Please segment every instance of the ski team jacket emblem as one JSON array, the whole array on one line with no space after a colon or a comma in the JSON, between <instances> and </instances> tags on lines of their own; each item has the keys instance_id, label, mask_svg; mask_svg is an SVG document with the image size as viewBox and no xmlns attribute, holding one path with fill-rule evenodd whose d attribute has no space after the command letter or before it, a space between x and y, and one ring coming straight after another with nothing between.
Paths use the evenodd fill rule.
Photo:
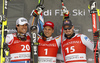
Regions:
<instances>
[{"instance_id":1,"label":"ski team jacket emblem","mask_svg":"<svg viewBox=\"0 0 100 63\"><path fill-rule=\"evenodd\" d=\"M7 35L6 41L8 44L8 46L10 49L11 61L25 61L30 60L30 54L31 50L30 45L30 37L31 36L27 35L27 40L26 41L22 41L20 40L16 37L16 33L12 34Z\"/></svg>"},{"instance_id":2,"label":"ski team jacket emblem","mask_svg":"<svg viewBox=\"0 0 100 63\"><path fill-rule=\"evenodd\" d=\"M93 51L93 46L94 48L93 44L87 36L79 34L76 34L73 38L69 39L65 39L63 42L63 46L65 54L66 63L71 63L74 62L72 63L77 62L86 62L86 47L87 47Z\"/></svg>"}]
</instances>

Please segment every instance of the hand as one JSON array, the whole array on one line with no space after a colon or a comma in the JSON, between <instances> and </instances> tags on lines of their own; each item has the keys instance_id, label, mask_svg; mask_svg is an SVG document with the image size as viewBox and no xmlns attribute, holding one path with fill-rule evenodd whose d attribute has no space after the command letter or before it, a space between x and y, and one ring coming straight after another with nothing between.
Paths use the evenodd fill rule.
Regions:
<instances>
[{"instance_id":1,"label":"hand","mask_svg":"<svg viewBox=\"0 0 100 63\"><path fill-rule=\"evenodd\" d=\"M96 31L94 34L94 36L99 37L99 35L100 31Z\"/></svg>"},{"instance_id":2,"label":"hand","mask_svg":"<svg viewBox=\"0 0 100 63\"><path fill-rule=\"evenodd\" d=\"M39 34L42 38L45 42L46 41L46 37L47 38L42 30Z\"/></svg>"},{"instance_id":3,"label":"hand","mask_svg":"<svg viewBox=\"0 0 100 63\"><path fill-rule=\"evenodd\" d=\"M69 12L65 6L62 6L62 10L64 14L68 14Z\"/></svg>"},{"instance_id":4,"label":"hand","mask_svg":"<svg viewBox=\"0 0 100 63\"><path fill-rule=\"evenodd\" d=\"M36 17L39 15L40 15L44 8L44 6L40 5L42 6L37 6L37 8L31 12L31 17L32 15Z\"/></svg>"},{"instance_id":5,"label":"hand","mask_svg":"<svg viewBox=\"0 0 100 63\"><path fill-rule=\"evenodd\" d=\"M65 18L68 18L69 16L69 12L65 6L62 6L62 10Z\"/></svg>"}]
</instances>

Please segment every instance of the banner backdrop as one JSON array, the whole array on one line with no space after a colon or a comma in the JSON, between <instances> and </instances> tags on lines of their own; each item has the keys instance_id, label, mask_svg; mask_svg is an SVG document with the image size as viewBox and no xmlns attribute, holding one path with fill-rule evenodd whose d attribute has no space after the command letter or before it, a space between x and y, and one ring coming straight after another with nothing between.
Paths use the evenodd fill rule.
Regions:
<instances>
[{"instance_id":1,"label":"banner backdrop","mask_svg":"<svg viewBox=\"0 0 100 63\"><path fill-rule=\"evenodd\" d=\"M91 17L88 9L89 2L92 0L64 0L64 3L68 10L69 10L70 14L70 18L73 23L75 27L75 31L78 33L82 33L86 35L93 41L92 25ZM29 21L30 17L30 14L32 10L36 9L37 3L38 5L38 0L13 0L9 2L8 7L8 28L9 30L13 30L15 29L15 25L16 19L18 19L20 17L24 17L28 19ZM61 5L61 0L44 0L44 4L45 8L43 12L44 19L45 23L46 21L50 21L54 22L55 27L54 29L55 31L53 35L54 37L58 35L60 35L63 17L63 15L61 9L62 8ZM94 52L91 52L88 48L87 50L87 59L88 63L94 63L93 60L94 62L93 56L94 58L93 53ZM100 9L100 0L95 0L97 3L97 9ZM0 0L0 14L2 14L2 0ZM60 50L59 48L59 50L58 53Z\"/></svg>"}]
</instances>

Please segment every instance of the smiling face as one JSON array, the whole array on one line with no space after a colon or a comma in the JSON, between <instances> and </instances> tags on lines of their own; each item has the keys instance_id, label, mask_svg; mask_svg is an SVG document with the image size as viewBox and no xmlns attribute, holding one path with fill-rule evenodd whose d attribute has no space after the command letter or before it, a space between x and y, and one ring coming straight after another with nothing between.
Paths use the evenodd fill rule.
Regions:
<instances>
[{"instance_id":1,"label":"smiling face","mask_svg":"<svg viewBox=\"0 0 100 63\"><path fill-rule=\"evenodd\" d=\"M44 35L47 37L51 37L52 35L53 32L54 34L54 29L53 28L49 26L45 26L44 29Z\"/></svg>"},{"instance_id":2,"label":"smiling face","mask_svg":"<svg viewBox=\"0 0 100 63\"><path fill-rule=\"evenodd\" d=\"M67 25L65 26L64 27L64 33L69 37L74 33L73 28L74 30L74 26L71 27Z\"/></svg>"},{"instance_id":3,"label":"smiling face","mask_svg":"<svg viewBox=\"0 0 100 63\"><path fill-rule=\"evenodd\" d=\"M27 31L27 28L28 24L23 24L25 25L18 25L20 26L16 25L17 29L18 34L19 33L23 33L24 35Z\"/></svg>"}]
</instances>

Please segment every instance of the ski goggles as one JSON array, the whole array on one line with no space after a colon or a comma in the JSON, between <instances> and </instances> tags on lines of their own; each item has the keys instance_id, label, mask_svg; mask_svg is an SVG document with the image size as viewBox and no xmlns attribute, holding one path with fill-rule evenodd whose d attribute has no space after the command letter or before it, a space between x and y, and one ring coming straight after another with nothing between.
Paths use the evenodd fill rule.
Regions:
<instances>
[{"instance_id":1,"label":"ski goggles","mask_svg":"<svg viewBox=\"0 0 100 63\"><path fill-rule=\"evenodd\" d=\"M73 27L66 27L68 28L64 28L64 30L68 30L67 29L69 30Z\"/></svg>"}]
</instances>

